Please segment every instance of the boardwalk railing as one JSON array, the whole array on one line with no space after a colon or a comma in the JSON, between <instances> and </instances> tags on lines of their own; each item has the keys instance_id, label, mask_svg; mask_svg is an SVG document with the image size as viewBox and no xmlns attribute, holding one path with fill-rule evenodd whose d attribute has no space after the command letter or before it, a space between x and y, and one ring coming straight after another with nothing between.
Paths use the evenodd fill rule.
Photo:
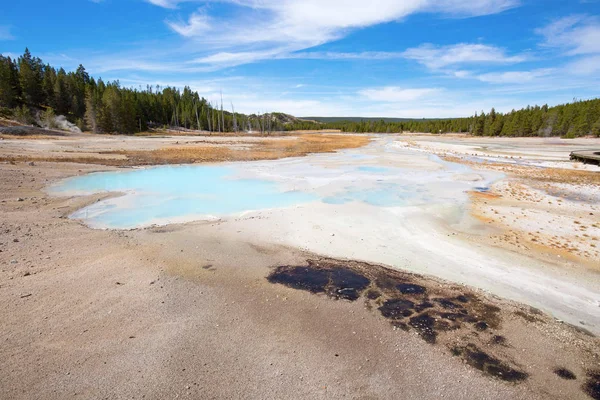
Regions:
<instances>
[{"instance_id":1,"label":"boardwalk railing","mask_svg":"<svg viewBox=\"0 0 600 400\"><path fill-rule=\"evenodd\" d=\"M593 151L575 151L570 154L570 159L573 160L582 162L585 164L589 164L600 165L600 150L595 150L597 151L591 150Z\"/></svg>"}]
</instances>

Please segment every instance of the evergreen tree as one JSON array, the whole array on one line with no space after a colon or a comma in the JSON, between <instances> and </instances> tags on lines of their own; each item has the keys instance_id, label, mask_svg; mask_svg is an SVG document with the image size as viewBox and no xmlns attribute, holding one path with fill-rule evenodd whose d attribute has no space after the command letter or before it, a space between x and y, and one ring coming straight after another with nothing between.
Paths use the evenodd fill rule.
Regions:
<instances>
[{"instance_id":1,"label":"evergreen tree","mask_svg":"<svg viewBox=\"0 0 600 400\"><path fill-rule=\"evenodd\" d=\"M61 67L56 76L54 87L54 104L56 112L60 115L64 115L68 114L70 107L70 96L67 89L66 82L66 71Z\"/></svg>"},{"instance_id":2,"label":"evergreen tree","mask_svg":"<svg viewBox=\"0 0 600 400\"><path fill-rule=\"evenodd\" d=\"M21 88L23 102L33 106L40 104L43 98L42 93L43 93L42 88L43 68L41 64L41 60L32 57L27 47L23 55L18 61L19 69L19 80Z\"/></svg>"},{"instance_id":3,"label":"evergreen tree","mask_svg":"<svg viewBox=\"0 0 600 400\"><path fill-rule=\"evenodd\" d=\"M57 70L33 57L27 49L17 62L0 55L0 107L11 109L16 118L33 124L32 109L38 114L43 109L47 117L52 112L66 117L80 126L85 125L94 132L130 134L153 127L169 127L193 129L207 129L211 131L232 131L236 124L243 129L265 132L276 130L338 129L344 132L366 132L389 133L414 132L469 132L475 135L498 136L565 136L574 137L592 134L600 137L600 99L582 101L551 107L547 105L530 107L517 111L501 113L493 109L487 115L483 112L468 118L404 120L399 121L359 119L322 123L292 119L281 113L272 113L245 115L237 113L233 114L213 105L186 86L182 91L173 87L148 86L144 89L122 88L118 81L105 83L100 79L94 81L81 64L75 71L67 73L63 68ZM3 115L11 114L4 109Z\"/></svg>"},{"instance_id":4,"label":"evergreen tree","mask_svg":"<svg viewBox=\"0 0 600 400\"><path fill-rule=\"evenodd\" d=\"M56 72L50 65L46 65L42 84L45 101L45 104L50 107L54 108L56 107L55 98L55 94Z\"/></svg>"},{"instance_id":5,"label":"evergreen tree","mask_svg":"<svg viewBox=\"0 0 600 400\"><path fill-rule=\"evenodd\" d=\"M0 56L0 106L3 107L12 108L16 106L18 98L12 79L12 62L10 58L6 57Z\"/></svg>"}]
</instances>

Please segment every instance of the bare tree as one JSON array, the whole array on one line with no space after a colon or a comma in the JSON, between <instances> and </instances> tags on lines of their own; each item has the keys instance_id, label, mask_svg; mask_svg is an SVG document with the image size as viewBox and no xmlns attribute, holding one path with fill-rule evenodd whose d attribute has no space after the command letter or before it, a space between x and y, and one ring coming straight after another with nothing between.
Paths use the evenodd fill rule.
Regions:
<instances>
[{"instance_id":1,"label":"bare tree","mask_svg":"<svg viewBox=\"0 0 600 400\"><path fill-rule=\"evenodd\" d=\"M212 134L212 123L211 119L212 115L211 111L212 107L211 103L209 101L207 109L207 117L208 129Z\"/></svg>"},{"instance_id":2,"label":"bare tree","mask_svg":"<svg viewBox=\"0 0 600 400\"><path fill-rule=\"evenodd\" d=\"M236 134L238 130L236 116L234 108L232 101L231 103L233 119L233 129Z\"/></svg>"},{"instance_id":3,"label":"bare tree","mask_svg":"<svg viewBox=\"0 0 600 400\"><path fill-rule=\"evenodd\" d=\"M220 117L218 113L218 107L217 109L217 120L218 132L221 133L221 121ZM217 103L217 108L218 106L218 101Z\"/></svg>"},{"instance_id":4,"label":"bare tree","mask_svg":"<svg viewBox=\"0 0 600 400\"><path fill-rule=\"evenodd\" d=\"M197 119L197 130L201 130L199 117L198 113L198 109L197 104L194 99L194 106Z\"/></svg>"},{"instance_id":5,"label":"bare tree","mask_svg":"<svg viewBox=\"0 0 600 400\"><path fill-rule=\"evenodd\" d=\"M223 131L224 133L225 131L225 124L224 117L223 102L222 91L220 91L221 101L221 123Z\"/></svg>"}]
</instances>

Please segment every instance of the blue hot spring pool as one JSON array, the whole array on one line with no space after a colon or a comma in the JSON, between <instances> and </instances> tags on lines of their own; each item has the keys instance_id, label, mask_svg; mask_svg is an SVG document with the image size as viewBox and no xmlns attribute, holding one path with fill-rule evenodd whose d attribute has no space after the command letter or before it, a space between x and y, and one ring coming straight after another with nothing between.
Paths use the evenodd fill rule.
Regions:
<instances>
[{"instance_id":1,"label":"blue hot spring pool","mask_svg":"<svg viewBox=\"0 0 600 400\"><path fill-rule=\"evenodd\" d=\"M49 193L59 195L86 195L105 192L121 192L126 195L100 201L72 214L71 218L81 218L89 225L96 228L128 229L156 224L164 224L211 216L216 217L246 211L289 206L314 200L316 196L308 193L297 191L283 191L277 183L266 180L237 178L237 169L225 166L162 166L128 171L94 173L65 180L50 188Z\"/></svg>"},{"instance_id":2,"label":"blue hot spring pool","mask_svg":"<svg viewBox=\"0 0 600 400\"><path fill-rule=\"evenodd\" d=\"M461 206L467 201L466 191L489 186L492 176L471 181L471 170L465 166L446 162L434 156L427 156L435 164L442 165L437 169L401 168L370 163L357 165L354 158L340 154L325 166L303 160L238 163L219 165L195 165L163 166L140 169L94 173L64 180L48 189L52 195L86 195L118 191L123 194L98 201L72 214L72 218L80 219L93 228L127 229L197 220L208 220L249 211L282 208L309 203L318 203L333 207L360 203L379 208L415 206L437 204Z\"/></svg>"}]
</instances>

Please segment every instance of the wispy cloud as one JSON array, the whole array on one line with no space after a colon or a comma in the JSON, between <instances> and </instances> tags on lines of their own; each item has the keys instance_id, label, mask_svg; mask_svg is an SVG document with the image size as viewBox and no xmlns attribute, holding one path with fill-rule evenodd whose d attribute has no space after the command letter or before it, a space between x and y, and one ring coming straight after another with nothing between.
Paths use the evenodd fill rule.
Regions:
<instances>
[{"instance_id":1,"label":"wispy cloud","mask_svg":"<svg viewBox=\"0 0 600 400\"><path fill-rule=\"evenodd\" d=\"M433 96L441 93L443 90L436 88L404 88L393 86L388 87L364 89L358 92L360 95L370 100L384 102L400 103L405 102L409 102Z\"/></svg>"},{"instance_id":2,"label":"wispy cloud","mask_svg":"<svg viewBox=\"0 0 600 400\"><path fill-rule=\"evenodd\" d=\"M507 55L505 50L494 46L479 44L460 43L446 46L437 46L430 44L425 44L415 48L411 48L402 53L405 58L414 60L422 64L431 69L439 69L447 67L454 67L458 65L473 64L510 64L519 63L528 59L525 55Z\"/></svg>"},{"instance_id":3,"label":"wispy cloud","mask_svg":"<svg viewBox=\"0 0 600 400\"><path fill-rule=\"evenodd\" d=\"M600 18L596 16L582 15L570 15L554 21L547 25L534 31L538 34L544 37L544 41L541 45L547 48L554 48L559 50L565 56L571 59L563 69L564 74L579 76L592 76L600 73Z\"/></svg>"},{"instance_id":4,"label":"wispy cloud","mask_svg":"<svg viewBox=\"0 0 600 400\"><path fill-rule=\"evenodd\" d=\"M588 76L595 75L600 73L600 55L593 55L595 56L583 57L578 59L567 64L565 69L571 73L571 74L578 75Z\"/></svg>"},{"instance_id":5,"label":"wispy cloud","mask_svg":"<svg viewBox=\"0 0 600 400\"><path fill-rule=\"evenodd\" d=\"M202 8L192 14L185 20L168 20L167 24L175 32L192 41L196 49L209 52L206 56L198 58L198 62L205 64L213 60L218 65L231 66L268 58L294 57L293 53L308 49L343 37L353 30L384 23L398 21L412 14L419 13L434 13L457 17L470 17L497 13L519 5L518 0L479 0L466 3L458 0L375 0L368 2L361 0L221 0L244 9L235 16L224 17L209 14L210 8ZM353 57L350 53L305 54L304 57L322 57L348 59ZM173 8L183 1L173 0L147 0L153 4L167 8ZM392 54L378 53L371 56L390 57ZM213 49L219 49L216 54L209 53Z\"/></svg>"},{"instance_id":6,"label":"wispy cloud","mask_svg":"<svg viewBox=\"0 0 600 400\"><path fill-rule=\"evenodd\" d=\"M190 64L201 64L206 65L209 69L212 65L213 69L214 69L251 63L269 58L278 58L287 52L287 48L276 47L276 48L258 51L221 52L215 53L197 58L190 61Z\"/></svg>"},{"instance_id":7,"label":"wispy cloud","mask_svg":"<svg viewBox=\"0 0 600 400\"><path fill-rule=\"evenodd\" d=\"M542 77L547 77L556 72L557 69L547 68L545 69L537 69L529 71L512 71L488 73L477 75L475 78L483 82L497 84L503 84L512 83L519 84L531 82Z\"/></svg>"},{"instance_id":8,"label":"wispy cloud","mask_svg":"<svg viewBox=\"0 0 600 400\"><path fill-rule=\"evenodd\" d=\"M265 50L255 51L219 52L196 58L189 62L193 64L204 64L219 68L251 63L267 59L301 59L324 60L386 60L403 58L403 52L358 52L354 53L348 52L326 52L308 51L294 52L293 48L281 46Z\"/></svg>"},{"instance_id":9,"label":"wispy cloud","mask_svg":"<svg viewBox=\"0 0 600 400\"><path fill-rule=\"evenodd\" d=\"M147 2L163 8L176 8L177 4L183 1L173 0L146 0Z\"/></svg>"},{"instance_id":10,"label":"wispy cloud","mask_svg":"<svg viewBox=\"0 0 600 400\"><path fill-rule=\"evenodd\" d=\"M328 52L308 51L306 52L298 52L282 56L282 58L310 59L323 60L386 60L403 58L403 52L379 52L375 51L359 52Z\"/></svg>"},{"instance_id":11,"label":"wispy cloud","mask_svg":"<svg viewBox=\"0 0 600 400\"><path fill-rule=\"evenodd\" d=\"M537 29L536 32L545 38L544 46L563 49L568 56L596 54L600 53L600 18L583 15L572 15L557 20L542 28Z\"/></svg>"},{"instance_id":12,"label":"wispy cloud","mask_svg":"<svg viewBox=\"0 0 600 400\"><path fill-rule=\"evenodd\" d=\"M210 31L212 27L211 25L209 16L203 10L199 10L191 15L187 21L188 22L178 21L167 21L168 26L173 30L179 34L185 37L195 37L203 34Z\"/></svg>"}]
</instances>

